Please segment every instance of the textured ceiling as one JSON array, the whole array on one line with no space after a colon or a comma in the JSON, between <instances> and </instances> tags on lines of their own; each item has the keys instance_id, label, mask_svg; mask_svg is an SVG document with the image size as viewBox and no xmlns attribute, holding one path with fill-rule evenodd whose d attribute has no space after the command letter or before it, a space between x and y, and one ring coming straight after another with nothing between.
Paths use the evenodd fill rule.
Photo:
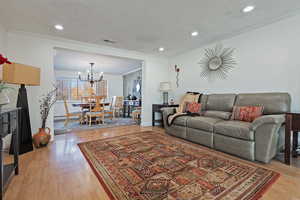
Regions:
<instances>
[{"instance_id":1,"label":"textured ceiling","mask_svg":"<svg viewBox=\"0 0 300 200\"><path fill-rule=\"evenodd\" d=\"M1 22L10 30L24 31L50 35L86 42L100 44L107 44L102 41L107 38L118 42L111 46L154 54L158 54L157 48L161 46L165 47L166 51L160 54L169 56L189 50L198 47L203 44L217 40L268 24L285 17L299 13L300 5L300 0L181 0L108 0L43 0L39 1L35 0L6 0L1 2L0 15ZM252 12L244 15L241 11L243 7L250 4L256 5L256 9ZM60 32L53 29L53 24L64 24L65 30ZM190 38L190 31L199 30L199 36L195 38Z\"/></svg>"},{"instance_id":2,"label":"textured ceiling","mask_svg":"<svg viewBox=\"0 0 300 200\"><path fill-rule=\"evenodd\" d=\"M117 57L100 55L96 54L91 54L75 51L65 49L57 48L55 51L54 62L54 66L55 70L59 70L79 72L85 72L90 69L90 64L88 63L95 62L94 70L98 72L102 72L112 74L124 74L142 67L142 61Z\"/></svg>"}]
</instances>

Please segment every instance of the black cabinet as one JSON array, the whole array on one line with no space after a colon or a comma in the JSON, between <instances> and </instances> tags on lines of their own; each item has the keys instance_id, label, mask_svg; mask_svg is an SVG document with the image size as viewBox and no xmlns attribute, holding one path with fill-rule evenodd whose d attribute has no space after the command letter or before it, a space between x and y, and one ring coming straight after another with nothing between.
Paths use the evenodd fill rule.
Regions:
<instances>
[{"instance_id":1,"label":"black cabinet","mask_svg":"<svg viewBox=\"0 0 300 200\"><path fill-rule=\"evenodd\" d=\"M0 172L0 200L4 199L3 198L3 194L13 174L17 175L19 171L18 165L19 143L19 133L18 122L20 114L20 109L12 109L8 110L2 110L0 113L0 151L1 149L0 158L0 165L1 163ZM3 138L9 134L12 134L13 139L14 143L10 145L13 145L14 161L13 163L8 164L4 164L3 159L4 161L3 154Z\"/></svg>"}]
</instances>

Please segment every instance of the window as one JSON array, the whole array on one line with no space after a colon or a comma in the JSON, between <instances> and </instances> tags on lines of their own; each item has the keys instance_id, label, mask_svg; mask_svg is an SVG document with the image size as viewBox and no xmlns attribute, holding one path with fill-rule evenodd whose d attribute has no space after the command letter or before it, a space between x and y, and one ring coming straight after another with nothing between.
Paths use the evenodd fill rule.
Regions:
<instances>
[{"instance_id":1,"label":"window","mask_svg":"<svg viewBox=\"0 0 300 200\"><path fill-rule=\"evenodd\" d=\"M65 96L66 100L80 100L82 96L88 96L94 94L98 96L106 96L106 98L108 94L107 85L107 80L104 80L100 82L96 82L93 87L93 88L90 87L90 83L88 82L82 81L75 79L60 79L55 81L58 88L57 93L57 100L63 100Z\"/></svg>"}]
</instances>

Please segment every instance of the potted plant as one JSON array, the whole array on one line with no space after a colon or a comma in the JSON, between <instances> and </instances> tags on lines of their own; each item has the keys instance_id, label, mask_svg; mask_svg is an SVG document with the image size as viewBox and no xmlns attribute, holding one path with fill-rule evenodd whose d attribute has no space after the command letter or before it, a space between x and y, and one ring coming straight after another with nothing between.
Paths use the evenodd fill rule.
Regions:
<instances>
[{"instance_id":1,"label":"potted plant","mask_svg":"<svg viewBox=\"0 0 300 200\"><path fill-rule=\"evenodd\" d=\"M40 100L39 99L40 105L40 109L41 119L42 121L41 128L39 128L39 132L34 135L33 138L34 144L36 148L47 146L51 138L50 132L51 132L50 128L48 127L46 127L46 122L50 111L56 101L56 94L57 88L56 86L53 90L46 94L42 96Z\"/></svg>"}]
</instances>

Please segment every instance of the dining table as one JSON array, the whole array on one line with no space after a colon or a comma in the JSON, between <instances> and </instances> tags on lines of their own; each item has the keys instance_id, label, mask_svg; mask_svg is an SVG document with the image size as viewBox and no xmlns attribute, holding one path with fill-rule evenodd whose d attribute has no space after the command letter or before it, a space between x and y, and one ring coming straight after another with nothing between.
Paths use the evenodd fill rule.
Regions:
<instances>
[{"instance_id":1,"label":"dining table","mask_svg":"<svg viewBox=\"0 0 300 200\"><path fill-rule=\"evenodd\" d=\"M97 104L95 103L86 103L80 102L78 103L73 103L72 106L75 107L81 107L83 117L85 116L86 112L89 112L90 111L90 107L93 108L95 108L93 107ZM108 102L101 102L100 105L105 106L110 106L110 103ZM96 120L96 117L93 117L92 120L93 124ZM86 124L87 122L85 121L82 123Z\"/></svg>"},{"instance_id":2,"label":"dining table","mask_svg":"<svg viewBox=\"0 0 300 200\"><path fill-rule=\"evenodd\" d=\"M72 106L75 107L81 107L83 109L89 109L91 105L91 107L93 107L97 104L95 103L73 103ZM100 104L100 105L104 106L108 106L111 104L108 102L103 102L101 103Z\"/></svg>"}]
</instances>

